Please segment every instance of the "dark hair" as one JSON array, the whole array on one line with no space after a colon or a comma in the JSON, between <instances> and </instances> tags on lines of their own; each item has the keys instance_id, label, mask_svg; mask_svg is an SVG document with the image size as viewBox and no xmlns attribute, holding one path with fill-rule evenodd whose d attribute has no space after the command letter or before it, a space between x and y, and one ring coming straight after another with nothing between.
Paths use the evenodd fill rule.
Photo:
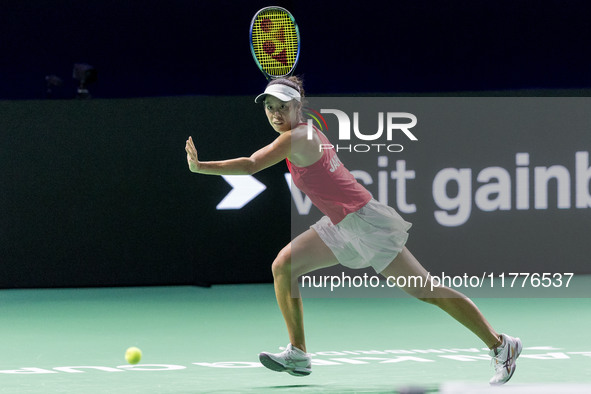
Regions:
<instances>
[{"instance_id":1,"label":"dark hair","mask_svg":"<svg viewBox=\"0 0 591 394\"><path fill-rule=\"evenodd\" d=\"M303 82L301 78L296 76L291 76L287 78L280 78L271 80L267 85L267 87L276 84L282 84L292 88L296 90L300 93L301 99L299 105L298 114L300 123L304 120L304 116L302 110L302 109L305 104L305 93L303 87Z\"/></svg>"},{"instance_id":2,"label":"dark hair","mask_svg":"<svg viewBox=\"0 0 591 394\"><path fill-rule=\"evenodd\" d=\"M300 77L296 76L291 76L287 78L280 78L271 80L266 86L270 86L276 84L282 84L288 86L297 90L300 94L303 100L304 96L305 98L305 93L303 87L303 81Z\"/></svg>"}]
</instances>

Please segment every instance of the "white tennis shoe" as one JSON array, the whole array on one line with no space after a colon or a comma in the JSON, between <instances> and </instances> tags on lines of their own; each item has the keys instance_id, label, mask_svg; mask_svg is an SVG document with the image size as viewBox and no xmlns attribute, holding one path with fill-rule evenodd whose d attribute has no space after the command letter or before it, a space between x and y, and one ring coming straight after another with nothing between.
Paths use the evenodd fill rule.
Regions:
<instances>
[{"instance_id":1,"label":"white tennis shoe","mask_svg":"<svg viewBox=\"0 0 591 394\"><path fill-rule=\"evenodd\" d=\"M292 346L290 342L284 352L274 354L266 352L259 353L259 361L268 369L279 372L286 372L295 376L308 376L311 372L311 359L308 354L297 348Z\"/></svg>"},{"instance_id":2,"label":"white tennis shoe","mask_svg":"<svg viewBox=\"0 0 591 394\"><path fill-rule=\"evenodd\" d=\"M502 340L502 345L494 349L490 350L489 354L492 358L491 362L493 365L495 370L495 374L489 382L492 385L501 385L507 382L511 378L515 371L516 367L516 360L519 356L522 350L522 343L520 339L511 337L505 334L501 334Z\"/></svg>"}]
</instances>

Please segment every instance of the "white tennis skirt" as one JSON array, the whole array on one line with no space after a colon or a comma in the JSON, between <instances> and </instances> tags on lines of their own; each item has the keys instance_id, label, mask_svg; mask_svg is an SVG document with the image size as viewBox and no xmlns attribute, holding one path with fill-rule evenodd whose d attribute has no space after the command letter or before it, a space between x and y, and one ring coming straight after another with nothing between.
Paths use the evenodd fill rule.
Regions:
<instances>
[{"instance_id":1,"label":"white tennis skirt","mask_svg":"<svg viewBox=\"0 0 591 394\"><path fill-rule=\"evenodd\" d=\"M403 248L408 238L408 229L413 225L405 220L392 208L373 199L359 210L346 216L342 221L334 225L327 216L322 217L318 222L311 226L318 234L323 241L331 250L342 265L354 269L373 267L378 274L389 265Z\"/></svg>"}]
</instances>

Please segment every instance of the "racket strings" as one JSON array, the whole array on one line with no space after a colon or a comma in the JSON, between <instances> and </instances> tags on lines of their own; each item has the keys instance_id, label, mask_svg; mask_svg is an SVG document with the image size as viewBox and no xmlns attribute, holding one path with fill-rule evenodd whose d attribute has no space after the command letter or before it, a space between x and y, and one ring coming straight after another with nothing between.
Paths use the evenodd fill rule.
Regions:
<instances>
[{"instance_id":1,"label":"racket strings","mask_svg":"<svg viewBox=\"0 0 591 394\"><path fill-rule=\"evenodd\" d=\"M252 38L252 44L255 56L261 67L268 74L275 77L287 75L292 69L296 61L298 50L298 39L296 27L289 15L282 11L278 10L268 10L261 13L257 16L253 25Z\"/></svg>"}]
</instances>

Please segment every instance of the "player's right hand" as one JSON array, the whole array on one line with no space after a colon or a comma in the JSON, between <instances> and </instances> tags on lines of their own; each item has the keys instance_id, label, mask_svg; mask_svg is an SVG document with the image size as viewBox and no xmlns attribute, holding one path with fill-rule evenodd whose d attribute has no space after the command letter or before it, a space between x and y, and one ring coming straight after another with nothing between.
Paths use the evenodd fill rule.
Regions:
<instances>
[{"instance_id":1,"label":"player's right hand","mask_svg":"<svg viewBox=\"0 0 591 394\"><path fill-rule=\"evenodd\" d=\"M189 167L190 171L197 173L199 172L199 163L197 151L194 144L191 135L188 140L186 142L185 150L187 153L187 160Z\"/></svg>"}]
</instances>

